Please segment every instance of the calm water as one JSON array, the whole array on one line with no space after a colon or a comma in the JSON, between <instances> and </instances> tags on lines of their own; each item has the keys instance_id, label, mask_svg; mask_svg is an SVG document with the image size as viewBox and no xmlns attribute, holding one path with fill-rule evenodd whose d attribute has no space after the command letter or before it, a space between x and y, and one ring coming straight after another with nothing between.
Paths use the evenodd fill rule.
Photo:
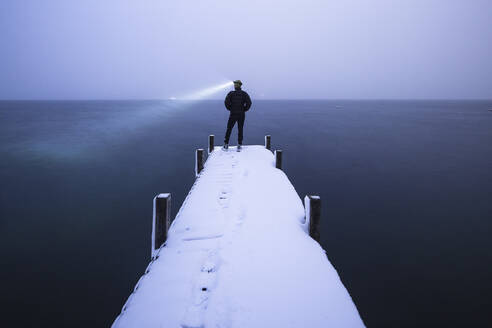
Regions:
<instances>
[{"instance_id":1,"label":"calm water","mask_svg":"<svg viewBox=\"0 0 492 328\"><path fill-rule=\"evenodd\" d=\"M390 327L491 326L492 270L492 120L492 102L428 101L256 101L246 120L245 144L262 144L264 134L271 134L273 147L284 150L285 171L301 197L308 193L322 196L322 243L368 327ZM0 251L1 255L0 326L103 327L111 324L149 261L152 199L158 192L172 192L175 214L194 180L194 148L206 147L208 134L215 134L222 141L227 115L220 100L189 104L155 101L84 101L80 102L0 102Z\"/></svg>"}]
</instances>

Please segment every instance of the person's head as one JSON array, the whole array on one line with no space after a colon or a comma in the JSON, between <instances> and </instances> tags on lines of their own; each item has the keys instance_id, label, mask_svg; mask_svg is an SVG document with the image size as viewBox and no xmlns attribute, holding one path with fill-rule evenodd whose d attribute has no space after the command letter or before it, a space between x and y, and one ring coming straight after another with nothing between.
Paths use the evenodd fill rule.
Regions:
<instances>
[{"instance_id":1,"label":"person's head","mask_svg":"<svg viewBox=\"0 0 492 328\"><path fill-rule=\"evenodd\" d=\"M242 83L240 80L236 80L232 82L234 83L234 87L237 91L237 89L241 89Z\"/></svg>"}]
</instances>

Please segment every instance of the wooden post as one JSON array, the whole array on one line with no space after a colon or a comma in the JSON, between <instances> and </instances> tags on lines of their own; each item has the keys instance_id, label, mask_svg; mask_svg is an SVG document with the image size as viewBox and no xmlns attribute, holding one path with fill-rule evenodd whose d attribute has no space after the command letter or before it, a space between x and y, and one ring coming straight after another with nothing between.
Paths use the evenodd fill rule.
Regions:
<instances>
[{"instance_id":1,"label":"wooden post","mask_svg":"<svg viewBox=\"0 0 492 328\"><path fill-rule=\"evenodd\" d=\"M275 167L278 169L282 169L282 150L275 150Z\"/></svg>"},{"instance_id":2,"label":"wooden post","mask_svg":"<svg viewBox=\"0 0 492 328\"><path fill-rule=\"evenodd\" d=\"M210 154L214 149L214 135L209 135L209 139L208 154Z\"/></svg>"},{"instance_id":3,"label":"wooden post","mask_svg":"<svg viewBox=\"0 0 492 328\"><path fill-rule=\"evenodd\" d=\"M152 237L151 256L152 258L156 255L157 251L166 240L167 238L167 234L171 221L171 193L161 193L156 196L153 201L153 214L152 233Z\"/></svg>"},{"instance_id":4,"label":"wooden post","mask_svg":"<svg viewBox=\"0 0 492 328\"><path fill-rule=\"evenodd\" d=\"M319 224L321 216L321 204L320 197L315 195L307 195L304 200L305 210L307 229L308 232L311 237L318 242L320 238L319 228Z\"/></svg>"},{"instance_id":5,"label":"wooden post","mask_svg":"<svg viewBox=\"0 0 492 328\"><path fill-rule=\"evenodd\" d=\"M271 137L270 135L266 135L265 138L265 148L269 150L271 150Z\"/></svg>"},{"instance_id":6,"label":"wooden post","mask_svg":"<svg viewBox=\"0 0 492 328\"><path fill-rule=\"evenodd\" d=\"M195 159L196 159L195 164L195 175L198 176L203 169L203 149L198 149L196 150Z\"/></svg>"}]
</instances>

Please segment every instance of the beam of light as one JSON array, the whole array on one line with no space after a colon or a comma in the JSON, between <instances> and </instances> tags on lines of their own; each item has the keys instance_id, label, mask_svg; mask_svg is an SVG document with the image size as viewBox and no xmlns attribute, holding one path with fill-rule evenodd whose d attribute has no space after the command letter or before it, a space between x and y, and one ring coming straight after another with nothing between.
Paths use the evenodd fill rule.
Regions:
<instances>
[{"instance_id":1,"label":"beam of light","mask_svg":"<svg viewBox=\"0 0 492 328\"><path fill-rule=\"evenodd\" d=\"M181 110L192 107L196 101L203 100L232 86L232 81L220 83L177 98L172 97L168 100L160 103L140 104L138 110L123 111L124 115L112 115L111 112L94 120L82 120L77 122L70 128L43 138L36 138L18 144L13 151L29 152L35 155L63 161L76 160L88 160L102 155L105 145L114 145L126 142L130 139L138 136L141 130L153 126L166 119L173 110ZM121 105L114 103L115 108Z\"/></svg>"},{"instance_id":2,"label":"beam of light","mask_svg":"<svg viewBox=\"0 0 492 328\"><path fill-rule=\"evenodd\" d=\"M228 81L230 82L227 82L216 85L203 89L197 91L189 94L182 97L175 98L175 99L182 100L198 100L205 99L219 92L224 90L233 85L233 81ZM173 99L173 96L172 98L169 99Z\"/></svg>"}]
</instances>

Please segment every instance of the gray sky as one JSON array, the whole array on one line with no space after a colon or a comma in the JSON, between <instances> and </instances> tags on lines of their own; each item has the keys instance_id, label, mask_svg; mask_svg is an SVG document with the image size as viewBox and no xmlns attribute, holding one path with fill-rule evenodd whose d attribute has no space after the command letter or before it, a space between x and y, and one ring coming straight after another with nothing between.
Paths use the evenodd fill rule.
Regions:
<instances>
[{"instance_id":1,"label":"gray sky","mask_svg":"<svg viewBox=\"0 0 492 328\"><path fill-rule=\"evenodd\" d=\"M179 96L231 79L243 79L245 89L257 98L492 98L492 0L407 0L233 1L83 0L1 0L0 5L0 99L152 99Z\"/></svg>"}]
</instances>

